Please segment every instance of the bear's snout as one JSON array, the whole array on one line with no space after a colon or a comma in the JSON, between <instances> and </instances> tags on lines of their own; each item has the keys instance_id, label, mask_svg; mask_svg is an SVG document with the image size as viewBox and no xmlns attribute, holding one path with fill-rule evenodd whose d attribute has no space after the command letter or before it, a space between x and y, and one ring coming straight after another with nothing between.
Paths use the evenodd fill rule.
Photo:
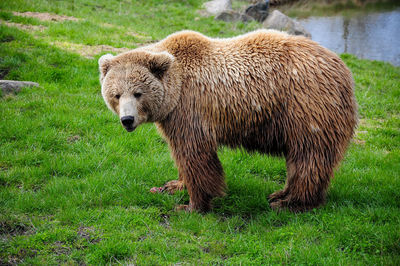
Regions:
<instances>
[{"instance_id":1,"label":"bear's snout","mask_svg":"<svg viewBox=\"0 0 400 266\"><path fill-rule=\"evenodd\" d=\"M133 127L134 121L134 117L132 116L122 116L120 120L125 129L129 132L133 131L135 128Z\"/></svg>"}]
</instances>

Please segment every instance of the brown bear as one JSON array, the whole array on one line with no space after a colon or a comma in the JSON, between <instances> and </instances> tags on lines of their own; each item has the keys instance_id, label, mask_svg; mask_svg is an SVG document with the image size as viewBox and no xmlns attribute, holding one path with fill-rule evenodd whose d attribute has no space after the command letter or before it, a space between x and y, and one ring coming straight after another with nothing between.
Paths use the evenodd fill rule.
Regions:
<instances>
[{"instance_id":1,"label":"brown bear","mask_svg":"<svg viewBox=\"0 0 400 266\"><path fill-rule=\"evenodd\" d=\"M139 125L146 122L154 122L167 141L179 171L179 180L168 182L161 190L172 192L186 187L190 198L189 204L179 207L188 210L208 211L213 197L224 195L225 186L223 169L217 155L217 146L242 147L247 150L286 157L287 179L284 189L269 195L270 206L274 209L288 209L292 211L302 211L317 207L323 203L334 169L342 158L353 134L357 121L356 103L353 91L354 84L351 73L337 55L305 37L292 36L276 31L259 30L236 37L224 39L213 39L192 31L184 31L173 34L157 43L114 56L108 54L99 58L100 80L104 99L109 108L120 116L120 121L127 131L132 131Z\"/></svg>"}]
</instances>

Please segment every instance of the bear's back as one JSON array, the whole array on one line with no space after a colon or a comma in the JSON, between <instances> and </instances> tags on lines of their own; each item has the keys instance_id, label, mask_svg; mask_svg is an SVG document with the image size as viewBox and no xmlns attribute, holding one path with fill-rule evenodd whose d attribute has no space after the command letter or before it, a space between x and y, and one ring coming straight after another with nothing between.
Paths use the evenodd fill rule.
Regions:
<instances>
[{"instance_id":1,"label":"bear's back","mask_svg":"<svg viewBox=\"0 0 400 266\"><path fill-rule=\"evenodd\" d=\"M171 53L181 65L181 77L188 82L187 86L194 90L216 93L222 95L235 91L243 96L247 95L250 89L252 96L260 94L270 97L273 90L278 90L281 97L285 98L291 90L297 90L306 96L310 94L319 95L323 89L328 87L332 90L330 94L341 95L341 89L352 95L353 83L351 73L345 65L337 55L315 42L304 37L289 35L285 33L273 30L258 30L237 37L221 39L208 37L194 31L183 31L171 35L161 42L161 47Z\"/></svg>"}]
</instances>

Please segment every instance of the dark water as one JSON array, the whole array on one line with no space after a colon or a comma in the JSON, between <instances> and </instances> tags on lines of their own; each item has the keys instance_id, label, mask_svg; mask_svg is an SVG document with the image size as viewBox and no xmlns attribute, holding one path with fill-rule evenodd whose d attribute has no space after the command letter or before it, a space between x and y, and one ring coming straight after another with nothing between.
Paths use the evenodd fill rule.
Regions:
<instances>
[{"instance_id":1,"label":"dark water","mask_svg":"<svg viewBox=\"0 0 400 266\"><path fill-rule=\"evenodd\" d=\"M360 58L385 61L392 63L393 65L400 66L400 8L395 9L397 10L386 12L359 14L349 17L338 16L326 17L312 17L297 20L312 34L312 39L318 42L324 46L337 53L348 53L353 54Z\"/></svg>"}]
</instances>

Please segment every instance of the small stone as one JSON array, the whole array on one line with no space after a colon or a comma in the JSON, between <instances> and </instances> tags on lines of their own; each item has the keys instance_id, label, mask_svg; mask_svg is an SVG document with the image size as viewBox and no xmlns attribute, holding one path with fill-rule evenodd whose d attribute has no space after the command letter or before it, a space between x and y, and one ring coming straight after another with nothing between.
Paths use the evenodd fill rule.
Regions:
<instances>
[{"instance_id":1,"label":"small stone","mask_svg":"<svg viewBox=\"0 0 400 266\"><path fill-rule=\"evenodd\" d=\"M227 22L234 22L238 21L247 22L254 20L253 18L245 14L243 14L233 11L229 10L231 11L224 11L215 17L216 20L221 20Z\"/></svg>"},{"instance_id":2,"label":"small stone","mask_svg":"<svg viewBox=\"0 0 400 266\"><path fill-rule=\"evenodd\" d=\"M203 8L204 6L206 12L211 15L217 15L224 11L229 10L233 9L232 8L231 0L214 0L212 1L206 2L203 4Z\"/></svg>"},{"instance_id":3,"label":"small stone","mask_svg":"<svg viewBox=\"0 0 400 266\"><path fill-rule=\"evenodd\" d=\"M0 80L0 85L2 92L3 95L10 94L17 94L22 88L27 87L39 87L39 84L35 82L27 81L22 81L4 80Z\"/></svg>"},{"instance_id":4,"label":"small stone","mask_svg":"<svg viewBox=\"0 0 400 266\"><path fill-rule=\"evenodd\" d=\"M289 17L277 10L274 10L267 18L263 23L263 27L269 29L273 29L282 31L286 31L288 33L292 35L302 35L306 37L311 38L311 34L306 30L304 28L301 24L295 21Z\"/></svg>"},{"instance_id":5,"label":"small stone","mask_svg":"<svg viewBox=\"0 0 400 266\"><path fill-rule=\"evenodd\" d=\"M260 2L254 5L250 5L245 11L245 14L255 19L256 21L261 22L262 22L267 18L268 14L268 1L262 1L264 2Z\"/></svg>"},{"instance_id":6,"label":"small stone","mask_svg":"<svg viewBox=\"0 0 400 266\"><path fill-rule=\"evenodd\" d=\"M240 14L241 16L240 15L240 20L243 22L247 22L254 21L254 18L246 14Z\"/></svg>"}]
</instances>

